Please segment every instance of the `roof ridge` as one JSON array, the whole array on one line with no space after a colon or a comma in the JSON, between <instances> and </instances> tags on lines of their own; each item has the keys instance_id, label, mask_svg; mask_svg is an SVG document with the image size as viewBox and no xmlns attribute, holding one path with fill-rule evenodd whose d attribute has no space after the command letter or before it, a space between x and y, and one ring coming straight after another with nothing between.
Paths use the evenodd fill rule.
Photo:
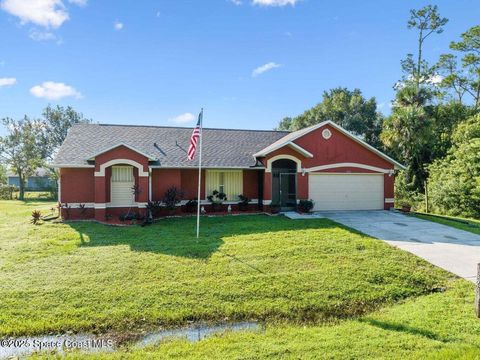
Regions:
<instances>
[{"instance_id":1,"label":"roof ridge","mask_svg":"<svg viewBox=\"0 0 480 360\"><path fill-rule=\"evenodd\" d=\"M84 123L79 124L75 124L74 126L93 126L91 125L100 126L123 127L133 127L156 128L179 129L192 129L192 127L182 126L154 125L143 125L121 124L95 123L90 123L88 124ZM289 131L279 130L254 129L244 129L222 128L206 128L206 127L202 130L212 130L235 131L259 132L280 133L289 134Z\"/></svg>"}]
</instances>

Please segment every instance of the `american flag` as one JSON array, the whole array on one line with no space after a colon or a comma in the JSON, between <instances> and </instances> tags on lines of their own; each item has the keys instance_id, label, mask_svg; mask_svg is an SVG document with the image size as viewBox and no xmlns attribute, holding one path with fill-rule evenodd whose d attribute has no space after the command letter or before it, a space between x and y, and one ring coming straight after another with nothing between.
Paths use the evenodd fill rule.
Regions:
<instances>
[{"instance_id":1,"label":"american flag","mask_svg":"<svg viewBox=\"0 0 480 360\"><path fill-rule=\"evenodd\" d=\"M193 132L190 139L190 143L187 155L188 155L188 160L193 160L195 156L196 150L201 131L201 126L203 111L199 113L199 115L197 124L193 131Z\"/></svg>"}]
</instances>

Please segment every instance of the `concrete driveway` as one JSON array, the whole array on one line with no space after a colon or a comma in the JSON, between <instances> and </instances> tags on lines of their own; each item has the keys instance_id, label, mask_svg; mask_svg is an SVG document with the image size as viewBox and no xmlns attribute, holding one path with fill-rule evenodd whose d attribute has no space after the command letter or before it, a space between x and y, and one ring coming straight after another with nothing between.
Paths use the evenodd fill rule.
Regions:
<instances>
[{"instance_id":1,"label":"concrete driveway","mask_svg":"<svg viewBox=\"0 0 480 360\"><path fill-rule=\"evenodd\" d=\"M412 253L423 258L431 263L468 280L475 282L476 278L477 265L480 261L480 236L475 234L436 223L391 211L340 211L338 212L321 212L317 214L362 232L373 237L384 240L389 244Z\"/></svg>"}]
</instances>

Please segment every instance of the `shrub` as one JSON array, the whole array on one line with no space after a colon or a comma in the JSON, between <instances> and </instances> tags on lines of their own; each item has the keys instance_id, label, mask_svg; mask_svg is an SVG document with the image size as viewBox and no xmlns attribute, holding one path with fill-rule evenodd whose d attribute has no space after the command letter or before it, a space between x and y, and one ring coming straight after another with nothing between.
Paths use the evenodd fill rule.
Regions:
<instances>
[{"instance_id":1,"label":"shrub","mask_svg":"<svg viewBox=\"0 0 480 360\"><path fill-rule=\"evenodd\" d=\"M176 208L177 204L179 204L183 197L183 193L174 186L168 189L165 193L163 198L163 202L166 208L170 210L174 210Z\"/></svg>"},{"instance_id":2,"label":"shrub","mask_svg":"<svg viewBox=\"0 0 480 360\"><path fill-rule=\"evenodd\" d=\"M187 212L193 212L197 209L198 203L197 198L190 200L189 199L185 205L185 208Z\"/></svg>"},{"instance_id":3,"label":"shrub","mask_svg":"<svg viewBox=\"0 0 480 360\"><path fill-rule=\"evenodd\" d=\"M227 200L226 194L225 193L214 190L211 195L207 196L207 198L212 204L216 204L220 205L225 201Z\"/></svg>"},{"instance_id":4,"label":"shrub","mask_svg":"<svg viewBox=\"0 0 480 360\"><path fill-rule=\"evenodd\" d=\"M453 135L453 145L448 154L444 159L437 160L430 165L428 169L430 174L428 186L430 196L429 200L433 210L437 212L455 216L473 217L480 218L480 115L476 115L458 125Z\"/></svg>"},{"instance_id":5,"label":"shrub","mask_svg":"<svg viewBox=\"0 0 480 360\"><path fill-rule=\"evenodd\" d=\"M125 221L129 221L132 223L130 224L135 224L137 219L141 221L145 219L144 216L141 215L137 213L133 213L131 212L129 213L123 214L119 216L119 220L123 222Z\"/></svg>"},{"instance_id":6,"label":"shrub","mask_svg":"<svg viewBox=\"0 0 480 360\"><path fill-rule=\"evenodd\" d=\"M250 201L251 200L247 197L241 194L237 196L240 198L240 202L238 202L238 206L239 210L244 211L248 209L248 205Z\"/></svg>"},{"instance_id":7,"label":"shrub","mask_svg":"<svg viewBox=\"0 0 480 360\"><path fill-rule=\"evenodd\" d=\"M86 204L79 204L80 214L82 218L86 218L85 217L87 211Z\"/></svg>"},{"instance_id":8,"label":"shrub","mask_svg":"<svg viewBox=\"0 0 480 360\"><path fill-rule=\"evenodd\" d=\"M62 203L64 204L60 204L60 208L66 211L62 212L65 214L65 218L67 221L70 217L70 212L71 206L67 203Z\"/></svg>"},{"instance_id":9,"label":"shrub","mask_svg":"<svg viewBox=\"0 0 480 360\"><path fill-rule=\"evenodd\" d=\"M159 211L161 207L161 202L159 201L149 201L146 206L146 208L151 217L155 217L158 216Z\"/></svg>"},{"instance_id":10,"label":"shrub","mask_svg":"<svg viewBox=\"0 0 480 360\"><path fill-rule=\"evenodd\" d=\"M41 218L41 212L37 210L33 210L31 216L31 223L35 225L37 225L39 222Z\"/></svg>"},{"instance_id":11,"label":"shrub","mask_svg":"<svg viewBox=\"0 0 480 360\"><path fill-rule=\"evenodd\" d=\"M10 185L0 185L0 200L12 200L13 198L13 194L18 191L18 188L16 186Z\"/></svg>"},{"instance_id":12,"label":"shrub","mask_svg":"<svg viewBox=\"0 0 480 360\"><path fill-rule=\"evenodd\" d=\"M223 202L227 200L226 194L225 193L214 190L211 195L207 196L207 199L211 202L213 211L220 211L222 207Z\"/></svg>"},{"instance_id":13,"label":"shrub","mask_svg":"<svg viewBox=\"0 0 480 360\"><path fill-rule=\"evenodd\" d=\"M313 200L309 199L310 200L299 200L298 207L299 212L308 213L313 209L314 206L314 204Z\"/></svg>"}]
</instances>

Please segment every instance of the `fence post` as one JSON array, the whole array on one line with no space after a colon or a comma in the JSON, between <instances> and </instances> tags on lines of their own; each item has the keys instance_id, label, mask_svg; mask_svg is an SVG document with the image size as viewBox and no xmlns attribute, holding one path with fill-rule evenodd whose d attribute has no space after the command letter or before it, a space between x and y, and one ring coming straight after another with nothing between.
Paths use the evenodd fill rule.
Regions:
<instances>
[{"instance_id":1,"label":"fence post","mask_svg":"<svg viewBox=\"0 0 480 360\"><path fill-rule=\"evenodd\" d=\"M479 319L480 317L480 263L478 263L477 266L477 277L476 281L475 298L475 307L476 315Z\"/></svg>"}]
</instances>

